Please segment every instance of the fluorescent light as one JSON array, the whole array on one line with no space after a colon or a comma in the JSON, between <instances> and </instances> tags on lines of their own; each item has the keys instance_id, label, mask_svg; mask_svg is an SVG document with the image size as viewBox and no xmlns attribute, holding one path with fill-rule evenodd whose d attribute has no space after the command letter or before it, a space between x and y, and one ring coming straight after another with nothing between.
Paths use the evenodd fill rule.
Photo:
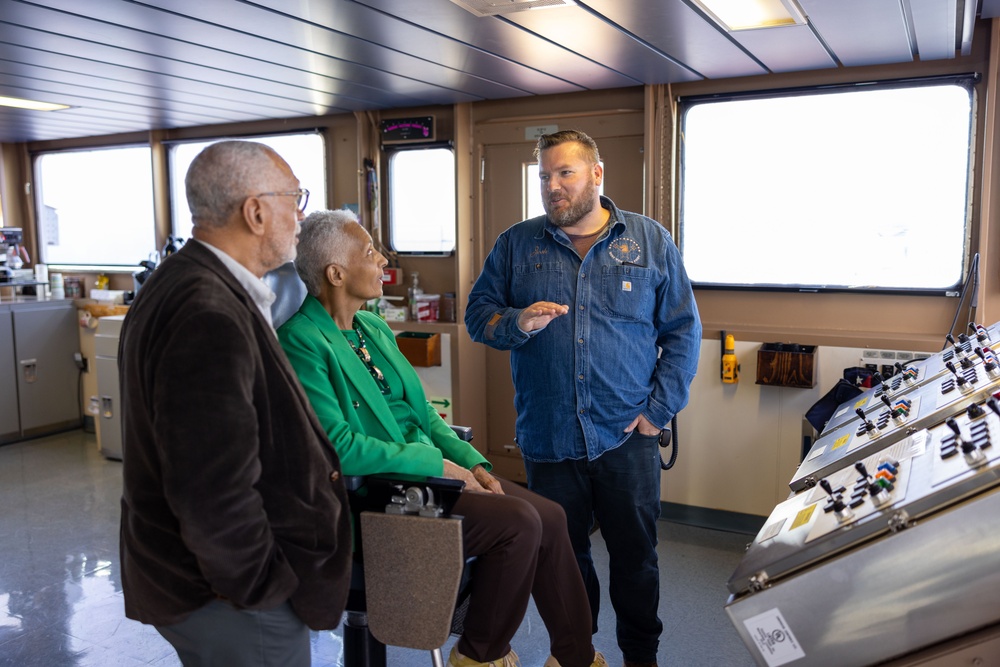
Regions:
<instances>
[{"instance_id":1,"label":"fluorescent light","mask_svg":"<svg viewBox=\"0 0 1000 667\"><path fill-rule=\"evenodd\" d=\"M50 103L18 98L0 96L0 106L42 111L50 111L61 110L70 108L69 105Z\"/></svg>"},{"instance_id":2,"label":"fluorescent light","mask_svg":"<svg viewBox=\"0 0 1000 667\"><path fill-rule=\"evenodd\" d=\"M734 31L806 24L806 18L794 0L694 0L709 16L728 31Z\"/></svg>"}]
</instances>

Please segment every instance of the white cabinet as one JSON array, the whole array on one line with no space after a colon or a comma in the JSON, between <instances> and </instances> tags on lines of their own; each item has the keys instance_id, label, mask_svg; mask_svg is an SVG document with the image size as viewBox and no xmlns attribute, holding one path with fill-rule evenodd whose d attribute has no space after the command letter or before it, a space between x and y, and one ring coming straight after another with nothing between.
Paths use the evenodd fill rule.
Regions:
<instances>
[{"instance_id":1,"label":"white cabinet","mask_svg":"<svg viewBox=\"0 0 1000 667\"><path fill-rule=\"evenodd\" d=\"M99 319L95 340L95 361L97 376L99 411L95 422L99 449L105 457L118 460L122 459L122 437L121 408L118 360L117 356L121 328L125 315L103 317Z\"/></svg>"}]
</instances>

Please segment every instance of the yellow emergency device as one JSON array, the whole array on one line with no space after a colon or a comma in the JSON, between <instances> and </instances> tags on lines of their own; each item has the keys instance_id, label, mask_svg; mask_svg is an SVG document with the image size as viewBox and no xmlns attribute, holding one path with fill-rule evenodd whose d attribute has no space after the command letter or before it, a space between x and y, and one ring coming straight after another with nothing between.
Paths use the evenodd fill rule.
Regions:
<instances>
[{"instance_id":1,"label":"yellow emergency device","mask_svg":"<svg viewBox=\"0 0 1000 667\"><path fill-rule=\"evenodd\" d=\"M735 341L733 335L726 335L725 339L724 350L722 357L722 382L733 384L738 382L739 366L735 352Z\"/></svg>"}]
</instances>

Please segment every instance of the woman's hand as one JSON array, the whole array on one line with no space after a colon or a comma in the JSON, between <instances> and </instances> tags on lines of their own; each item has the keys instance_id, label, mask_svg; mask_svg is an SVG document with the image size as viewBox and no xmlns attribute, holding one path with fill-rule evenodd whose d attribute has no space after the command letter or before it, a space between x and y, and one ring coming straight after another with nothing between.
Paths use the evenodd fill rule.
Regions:
<instances>
[{"instance_id":1,"label":"woman's hand","mask_svg":"<svg viewBox=\"0 0 1000 667\"><path fill-rule=\"evenodd\" d=\"M463 481L466 485L464 490L471 491L485 492L486 490L479 482L471 471L448 460L444 460L444 470L442 476L449 479L453 479Z\"/></svg>"},{"instance_id":2,"label":"woman's hand","mask_svg":"<svg viewBox=\"0 0 1000 667\"><path fill-rule=\"evenodd\" d=\"M503 495L504 493L498 480L487 471L481 464L477 464L471 471L481 486L488 492L496 494Z\"/></svg>"},{"instance_id":3,"label":"woman's hand","mask_svg":"<svg viewBox=\"0 0 1000 667\"><path fill-rule=\"evenodd\" d=\"M502 488L496 478L489 473L478 463L471 471L445 459L443 476L446 478L460 480L466 483L465 491L503 494Z\"/></svg>"}]
</instances>

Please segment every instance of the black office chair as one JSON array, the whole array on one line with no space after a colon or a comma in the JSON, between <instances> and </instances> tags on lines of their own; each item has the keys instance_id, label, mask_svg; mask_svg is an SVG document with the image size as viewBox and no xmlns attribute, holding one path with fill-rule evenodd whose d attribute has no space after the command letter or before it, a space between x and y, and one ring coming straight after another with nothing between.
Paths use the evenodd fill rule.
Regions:
<instances>
[{"instance_id":1,"label":"black office chair","mask_svg":"<svg viewBox=\"0 0 1000 667\"><path fill-rule=\"evenodd\" d=\"M442 648L450 634L461 634L468 601L468 592L473 560L463 558L461 518L450 513L464 486L464 482L442 478L411 477L396 475L347 476L347 483L355 534L355 550L343 631L345 667L386 667L386 645L430 651L434 667L443 667ZM308 292L290 262L264 276L264 281L277 295L271 310L274 327L279 327L297 311ZM471 427L451 426L458 436L467 441L473 440Z\"/></svg>"}]
</instances>

